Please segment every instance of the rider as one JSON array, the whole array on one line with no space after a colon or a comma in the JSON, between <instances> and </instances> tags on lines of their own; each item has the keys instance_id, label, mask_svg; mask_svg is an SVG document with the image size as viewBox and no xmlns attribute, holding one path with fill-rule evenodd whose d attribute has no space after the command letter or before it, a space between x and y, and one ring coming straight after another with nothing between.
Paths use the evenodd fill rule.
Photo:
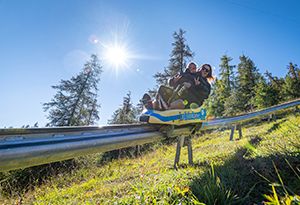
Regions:
<instances>
[{"instance_id":1,"label":"rider","mask_svg":"<svg viewBox=\"0 0 300 205\"><path fill-rule=\"evenodd\" d=\"M195 104L196 103L195 107L202 106L204 99L208 98L209 93L211 88L209 82L213 80L211 66L208 64L201 65L201 69L197 70L197 66L195 62L190 62L187 67L184 73L178 74L169 80L169 84L172 88L165 86L160 86L154 102L151 101L151 97L147 94L144 95L142 100L144 104L147 109L163 110L172 109L179 109L190 108L191 104Z\"/></svg>"},{"instance_id":2,"label":"rider","mask_svg":"<svg viewBox=\"0 0 300 205\"><path fill-rule=\"evenodd\" d=\"M197 103L199 107L200 106L203 104L204 100L208 98L209 95L211 90L211 83L214 79L212 75L212 68L209 64L205 64L201 66L201 67L196 73L195 86L190 89L189 92L191 103Z\"/></svg>"},{"instance_id":3,"label":"rider","mask_svg":"<svg viewBox=\"0 0 300 205\"><path fill-rule=\"evenodd\" d=\"M176 88L178 85L186 83L190 83L192 85L194 82L194 76L197 70L197 64L193 62L190 62L187 66L186 71L181 74L177 74L169 80L169 85L174 88Z\"/></svg>"}]
</instances>

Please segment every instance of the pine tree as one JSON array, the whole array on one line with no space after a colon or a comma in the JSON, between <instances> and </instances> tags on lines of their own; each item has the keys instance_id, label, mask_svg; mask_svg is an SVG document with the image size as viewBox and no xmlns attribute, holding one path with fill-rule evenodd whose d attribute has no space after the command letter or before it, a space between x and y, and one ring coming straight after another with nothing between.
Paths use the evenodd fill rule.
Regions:
<instances>
[{"instance_id":1,"label":"pine tree","mask_svg":"<svg viewBox=\"0 0 300 205\"><path fill-rule=\"evenodd\" d=\"M233 89L234 83L234 75L233 70L235 66L234 65L230 65L230 61L232 61L232 58L226 55L223 55L221 59L220 70L220 78L224 88L223 90L223 94L227 99L230 94L232 89Z\"/></svg>"},{"instance_id":2,"label":"pine tree","mask_svg":"<svg viewBox=\"0 0 300 205\"><path fill-rule=\"evenodd\" d=\"M237 111L243 112L252 110L254 107L252 99L255 95L255 86L257 83L260 76L260 75L252 60L244 55L240 56L240 62L238 65L237 77L236 86L236 92L237 102L234 102L235 107L236 105Z\"/></svg>"},{"instance_id":3,"label":"pine tree","mask_svg":"<svg viewBox=\"0 0 300 205\"><path fill-rule=\"evenodd\" d=\"M274 104L279 104L277 103L284 101L284 92L283 87L285 82L284 78L279 78L275 76L273 76L270 72L266 71L265 75L267 78L269 82L269 84L272 88L273 92L275 92L275 96L276 100L275 99L273 100L278 101Z\"/></svg>"},{"instance_id":4,"label":"pine tree","mask_svg":"<svg viewBox=\"0 0 300 205\"><path fill-rule=\"evenodd\" d=\"M224 110L224 105L222 101L221 100L220 95L221 81L217 79L216 79L214 84L212 86L211 93L209 97L206 101L205 100L203 106L207 111L207 115L217 117L222 116L222 114Z\"/></svg>"},{"instance_id":5,"label":"pine tree","mask_svg":"<svg viewBox=\"0 0 300 205\"><path fill-rule=\"evenodd\" d=\"M110 124L131 124L137 122L137 115L138 111L136 107L134 107L131 101L131 92L129 91L123 99L123 102L122 107L118 108L114 113L113 112L112 119L107 122Z\"/></svg>"},{"instance_id":6,"label":"pine tree","mask_svg":"<svg viewBox=\"0 0 300 205\"><path fill-rule=\"evenodd\" d=\"M288 66L288 74L292 79L299 80L298 75L299 68L297 68L297 65L292 63L291 61Z\"/></svg>"},{"instance_id":7,"label":"pine tree","mask_svg":"<svg viewBox=\"0 0 300 205\"><path fill-rule=\"evenodd\" d=\"M253 99L252 97L252 102L254 106L260 109L263 108L269 107L278 103L279 101L278 95L277 91L273 88L271 82L268 83L264 77L262 76L261 75L254 89L255 93L256 93L254 97Z\"/></svg>"},{"instance_id":8,"label":"pine tree","mask_svg":"<svg viewBox=\"0 0 300 205\"><path fill-rule=\"evenodd\" d=\"M300 77L299 79L300 73L300 69L296 67L298 66L297 65L292 63L289 63L288 68L288 73L285 78L285 82L283 87L284 93L286 99L292 99L300 97Z\"/></svg>"},{"instance_id":9,"label":"pine tree","mask_svg":"<svg viewBox=\"0 0 300 205\"><path fill-rule=\"evenodd\" d=\"M97 55L92 55L90 60L85 64L83 69L77 76L73 77L69 80L61 80L59 85L52 86L57 92L51 100L50 102L42 104L45 111L49 111L47 118L50 120L47 126L73 126L88 125L92 124L99 119L98 112L98 108L100 107L97 102L97 93L98 89L97 86L100 79L100 75L102 71ZM63 173L70 172L78 167L79 164L83 164L82 160L72 159L28 168L27 169L14 171L16 176L20 176L22 180L18 180L23 182L27 180L32 183L25 184L26 188L31 186L52 176L56 176ZM37 122L34 126L38 126ZM25 186L22 183L21 186Z\"/></svg>"},{"instance_id":10,"label":"pine tree","mask_svg":"<svg viewBox=\"0 0 300 205\"><path fill-rule=\"evenodd\" d=\"M238 90L235 86L231 91L231 93L229 97L226 101L224 105L225 108L224 113L225 116L232 116L237 114L241 112L242 109L243 111L243 105L239 104L239 95Z\"/></svg>"},{"instance_id":11,"label":"pine tree","mask_svg":"<svg viewBox=\"0 0 300 205\"><path fill-rule=\"evenodd\" d=\"M51 101L47 103L44 103L44 111L50 111L47 118L51 121L46 126L77 126L90 125L94 123L99 119L98 113L98 109L100 106L97 101L98 84L100 80L100 75L102 71L102 68L96 55L91 55L91 59L85 64L83 69L77 76L73 76L70 80L61 80L59 85L52 86L52 88L57 90L57 92Z\"/></svg>"},{"instance_id":12,"label":"pine tree","mask_svg":"<svg viewBox=\"0 0 300 205\"><path fill-rule=\"evenodd\" d=\"M141 98L135 107L134 111L135 109L135 116L137 116L137 117L141 115L144 109L144 105L142 101L142 100Z\"/></svg>"},{"instance_id":13,"label":"pine tree","mask_svg":"<svg viewBox=\"0 0 300 205\"><path fill-rule=\"evenodd\" d=\"M112 116L112 119L108 120L108 124L132 124L138 122L137 116L138 117L139 115L140 107L139 103L137 107L133 106L132 102L131 101L131 92L129 91L123 99L123 101L122 106L115 111ZM127 147L129 148L124 148L103 153L103 159L106 160L118 158L119 159L123 156L128 156L133 157L137 147Z\"/></svg>"},{"instance_id":14,"label":"pine tree","mask_svg":"<svg viewBox=\"0 0 300 205\"><path fill-rule=\"evenodd\" d=\"M174 42L172 43L173 49L170 56L169 63L168 67L163 70L165 71L156 73L154 76L158 85L167 85L168 79L178 73L183 71L183 70L186 66L188 60L192 58L193 58L194 54L193 53L187 44L184 35L186 32L181 29L179 29L179 31L173 33Z\"/></svg>"},{"instance_id":15,"label":"pine tree","mask_svg":"<svg viewBox=\"0 0 300 205\"><path fill-rule=\"evenodd\" d=\"M207 107L208 115L212 115L216 117L223 116L224 116L225 112L225 104L227 100L231 100L229 98L233 89L234 85L234 79L233 68L236 66L230 65L231 58L226 55L223 55L221 59L220 70L220 79L216 79L216 80L212 88L211 94L209 98L205 104Z\"/></svg>"},{"instance_id":16,"label":"pine tree","mask_svg":"<svg viewBox=\"0 0 300 205\"><path fill-rule=\"evenodd\" d=\"M217 94L219 99L217 100L220 102L218 115L216 116L224 116L226 107L225 108L226 101L231 100L230 98L229 98L233 90L234 86L234 77L233 70L235 66L234 65L230 65L230 61L232 61L232 58L227 56L228 55L223 55L221 59L220 70L220 81L217 87Z\"/></svg>"}]
</instances>

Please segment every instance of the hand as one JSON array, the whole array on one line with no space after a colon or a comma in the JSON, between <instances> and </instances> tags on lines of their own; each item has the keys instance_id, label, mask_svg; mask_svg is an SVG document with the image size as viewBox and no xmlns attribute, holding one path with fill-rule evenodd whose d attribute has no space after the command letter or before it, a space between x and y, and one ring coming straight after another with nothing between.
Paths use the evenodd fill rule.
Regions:
<instances>
[{"instance_id":1,"label":"hand","mask_svg":"<svg viewBox=\"0 0 300 205\"><path fill-rule=\"evenodd\" d=\"M194 78L195 84L195 85L199 85L200 84L199 77L195 79Z\"/></svg>"},{"instance_id":2,"label":"hand","mask_svg":"<svg viewBox=\"0 0 300 205\"><path fill-rule=\"evenodd\" d=\"M177 74L174 78L174 82L178 82L181 77L181 76Z\"/></svg>"},{"instance_id":3,"label":"hand","mask_svg":"<svg viewBox=\"0 0 300 205\"><path fill-rule=\"evenodd\" d=\"M184 87L189 88L191 87L191 84L187 82L185 82L183 83Z\"/></svg>"}]
</instances>

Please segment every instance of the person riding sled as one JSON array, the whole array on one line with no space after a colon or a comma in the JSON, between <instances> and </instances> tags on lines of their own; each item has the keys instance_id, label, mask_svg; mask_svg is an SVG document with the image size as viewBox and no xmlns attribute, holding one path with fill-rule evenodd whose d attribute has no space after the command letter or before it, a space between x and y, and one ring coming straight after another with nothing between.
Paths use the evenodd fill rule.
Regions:
<instances>
[{"instance_id":1,"label":"person riding sled","mask_svg":"<svg viewBox=\"0 0 300 205\"><path fill-rule=\"evenodd\" d=\"M144 95L142 101L146 108L147 109L161 110L176 109L187 109L191 107L199 107L203 104L204 100L208 98L211 88L210 84L213 79L212 74L212 69L210 65L206 64L202 65L200 69L197 70L197 66L195 62L190 62L186 68L185 72L176 75L169 80L169 86L165 86L163 85L159 88L154 101L152 101L150 96L147 94Z\"/></svg>"}]
</instances>

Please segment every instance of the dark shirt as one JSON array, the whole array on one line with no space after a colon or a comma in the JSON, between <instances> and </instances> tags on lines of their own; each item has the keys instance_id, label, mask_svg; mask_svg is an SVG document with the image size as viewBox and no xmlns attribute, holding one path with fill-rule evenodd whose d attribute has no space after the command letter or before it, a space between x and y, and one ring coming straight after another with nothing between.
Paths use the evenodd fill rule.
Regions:
<instances>
[{"instance_id":1,"label":"dark shirt","mask_svg":"<svg viewBox=\"0 0 300 205\"><path fill-rule=\"evenodd\" d=\"M175 91L182 86L184 82L187 82L191 84L191 87L183 91L180 96L177 96L177 99L180 98L189 102L186 106L188 109L191 103L195 103L199 106L203 105L204 100L208 98L209 95L211 90L211 86L209 82L208 82L206 78L203 78L200 72L195 73L191 73L186 71L187 72L185 72L170 79L169 84L169 85L175 89ZM195 79L199 80L200 84L199 85L195 85ZM180 76L179 80L175 81L175 78L177 77Z\"/></svg>"},{"instance_id":2,"label":"dark shirt","mask_svg":"<svg viewBox=\"0 0 300 205\"><path fill-rule=\"evenodd\" d=\"M169 86L173 87L175 89L180 85L181 85L185 82L191 83L192 86L196 85L195 84L195 80L194 82L195 76L196 75L192 73L187 69L184 73L180 74L178 74L173 77L169 80ZM180 79L177 79L178 78Z\"/></svg>"},{"instance_id":3,"label":"dark shirt","mask_svg":"<svg viewBox=\"0 0 300 205\"><path fill-rule=\"evenodd\" d=\"M204 78L200 75L196 75L196 80L197 78L200 82L200 84L198 85L193 86L188 90L189 100L188 99L189 103L196 103L200 106L203 104L204 100L208 98L209 95L211 90L211 86L209 82L208 82L206 78Z\"/></svg>"}]
</instances>

